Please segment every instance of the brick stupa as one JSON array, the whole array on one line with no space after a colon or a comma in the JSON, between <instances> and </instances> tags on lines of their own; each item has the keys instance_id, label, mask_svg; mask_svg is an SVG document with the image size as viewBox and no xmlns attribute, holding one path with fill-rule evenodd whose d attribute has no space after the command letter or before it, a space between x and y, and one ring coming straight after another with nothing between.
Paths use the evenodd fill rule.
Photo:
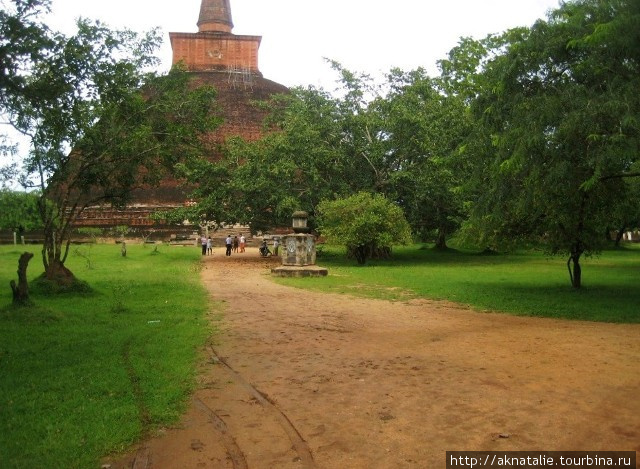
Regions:
<instances>
[{"instance_id":1,"label":"brick stupa","mask_svg":"<svg viewBox=\"0 0 640 469\"><path fill-rule=\"evenodd\" d=\"M182 63L193 75L194 83L212 85L219 91L218 102L222 108L225 121L217 133L218 139L222 141L230 136L240 136L248 140L255 140L263 134L262 123L265 115L251 103L256 100L265 100L276 93L288 92L286 87L263 77L258 65L258 56L261 40L260 36L238 35L232 34L233 24L229 0L202 0L199 18L197 24L199 31L195 33L169 33L173 52L173 64Z\"/></svg>"},{"instance_id":2,"label":"brick stupa","mask_svg":"<svg viewBox=\"0 0 640 469\"><path fill-rule=\"evenodd\" d=\"M238 136L251 141L259 138L264 134L263 123L266 113L255 106L255 101L268 100L273 94L289 92L285 86L264 78L258 67L258 56L262 36L234 35L230 0L202 0L196 33L174 32L169 33L173 54L173 65L180 63L191 73L193 86L212 85L218 90L217 105L225 122L210 136L215 143L222 143L231 136ZM185 192L173 181L166 181L159 187L136 191L133 202L127 210L118 210L106 207L96 207L85 210L77 224L83 226L110 227L120 225L126 225L143 229L152 227L150 215L155 212L185 205L188 201ZM162 227L166 238L175 227Z\"/></svg>"}]
</instances>

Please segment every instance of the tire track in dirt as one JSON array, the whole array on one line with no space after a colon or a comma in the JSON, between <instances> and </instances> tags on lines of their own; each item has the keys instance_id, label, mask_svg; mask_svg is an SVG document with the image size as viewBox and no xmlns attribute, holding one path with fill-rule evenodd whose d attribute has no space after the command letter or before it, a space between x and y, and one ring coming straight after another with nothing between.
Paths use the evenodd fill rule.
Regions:
<instances>
[{"instance_id":1,"label":"tire track in dirt","mask_svg":"<svg viewBox=\"0 0 640 469\"><path fill-rule=\"evenodd\" d=\"M215 358L230 371L241 386L255 398L261 405L267 409L273 418L275 418L288 436L297 454L305 469L316 469L317 467L314 461L311 451L303 437L287 416L268 395L260 391L250 383L210 346L210 349Z\"/></svg>"},{"instance_id":2,"label":"tire track in dirt","mask_svg":"<svg viewBox=\"0 0 640 469\"><path fill-rule=\"evenodd\" d=\"M214 411L208 406L198 397L194 397L193 401L197 407L211 419L212 424L227 452L227 454L233 465L233 469L248 469L248 465L244 454L238 445L234 437L230 434L227 426L223 419Z\"/></svg>"}]
</instances>

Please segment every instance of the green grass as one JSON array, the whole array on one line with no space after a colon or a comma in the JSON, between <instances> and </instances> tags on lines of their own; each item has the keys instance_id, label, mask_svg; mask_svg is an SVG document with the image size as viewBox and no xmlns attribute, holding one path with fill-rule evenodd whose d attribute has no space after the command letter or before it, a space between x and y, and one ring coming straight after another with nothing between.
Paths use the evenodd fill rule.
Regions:
<instances>
[{"instance_id":1,"label":"green grass","mask_svg":"<svg viewBox=\"0 0 640 469\"><path fill-rule=\"evenodd\" d=\"M548 257L537 251L489 255L466 251L451 250L442 252L419 246L396 248L392 259L387 261L371 261L364 267L355 265L355 261L345 259L340 249L331 247L323 249L323 255L317 260L319 264L329 269L329 276L325 278L282 279L278 281L294 286L318 290L397 300L418 297L452 301L471 306L475 309L506 312L510 314L608 322L640 323L640 246L635 245L620 249L606 251L599 256L583 259L583 288L576 290L571 287L565 259Z\"/></svg>"},{"instance_id":2,"label":"green grass","mask_svg":"<svg viewBox=\"0 0 640 469\"><path fill-rule=\"evenodd\" d=\"M35 253L28 270L31 281L43 271L39 247L0 246L0 466L4 469L30 469L52 467L69 469L98 467L101 456L124 450L133 442L159 427L175 421L185 408L186 399L194 386L198 350L211 331L206 320L207 295L200 283L198 267L199 250L162 246L155 253L152 247L129 246L127 258L120 257L120 247L113 245L73 247L67 265L80 279L87 281L93 289L92 293L48 295L32 288L33 307L16 309L11 306L10 279L17 279L17 259L24 249Z\"/></svg>"}]
</instances>

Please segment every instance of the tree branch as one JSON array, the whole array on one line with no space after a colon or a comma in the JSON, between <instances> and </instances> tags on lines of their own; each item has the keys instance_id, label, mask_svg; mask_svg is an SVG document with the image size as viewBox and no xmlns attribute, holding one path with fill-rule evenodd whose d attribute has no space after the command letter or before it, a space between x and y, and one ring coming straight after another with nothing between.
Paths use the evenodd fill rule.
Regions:
<instances>
[{"instance_id":1,"label":"tree branch","mask_svg":"<svg viewBox=\"0 0 640 469\"><path fill-rule=\"evenodd\" d=\"M617 179L635 177L640 177L640 172L631 172L629 173L623 173L604 176L600 177L599 180L602 181L613 179Z\"/></svg>"}]
</instances>

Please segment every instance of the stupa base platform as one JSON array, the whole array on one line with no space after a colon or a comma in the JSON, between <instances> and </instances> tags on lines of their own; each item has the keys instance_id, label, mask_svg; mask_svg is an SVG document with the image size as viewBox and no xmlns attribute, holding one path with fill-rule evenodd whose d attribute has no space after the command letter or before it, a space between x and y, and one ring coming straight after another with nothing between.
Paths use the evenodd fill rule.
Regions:
<instances>
[{"instance_id":1,"label":"stupa base platform","mask_svg":"<svg viewBox=\"0 0 640 469\"><path fill-rule=\"evenodd\" d=\"M328 275L328 269L320 267L316 265L309 265L305 266L281 266L271 269L271 275L279 277L322 277Z\"/></svg>"}]
</instances>

